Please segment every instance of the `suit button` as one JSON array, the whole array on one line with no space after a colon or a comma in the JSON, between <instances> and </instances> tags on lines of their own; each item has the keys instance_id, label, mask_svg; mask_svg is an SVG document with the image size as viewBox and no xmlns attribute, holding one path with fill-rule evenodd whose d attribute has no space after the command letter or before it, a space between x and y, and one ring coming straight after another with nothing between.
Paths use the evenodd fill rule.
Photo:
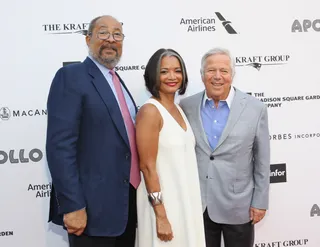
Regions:
<instances>
[{"instance_id":1,"label":"suit button","mask_svg":"<svg viewBox=\"0 0 320 247\"><path fill-rule=\"evenodd\" d=\"M129 181L128 179L124 179L123 181L126 185Z\"/></svg>"},{"instance_id":2,"label":"suit button","mask_svg":"<svg viewBox=\"0 0 320 247\"><path fill-rule=\"evenodd\" d=\"M125 157L127 161L129 159L130 155L130 153L126 153Z\"/></svg>"},{"instance_id":3,"label":"suit button","mask_svg":"<svg viewBox=\"0 0 320 247\"><path fill-rule=\"evenodd\" d=\"M210 160L214 160L214 156L212 154L210 157Z\"/></svg>"}]
</instances>

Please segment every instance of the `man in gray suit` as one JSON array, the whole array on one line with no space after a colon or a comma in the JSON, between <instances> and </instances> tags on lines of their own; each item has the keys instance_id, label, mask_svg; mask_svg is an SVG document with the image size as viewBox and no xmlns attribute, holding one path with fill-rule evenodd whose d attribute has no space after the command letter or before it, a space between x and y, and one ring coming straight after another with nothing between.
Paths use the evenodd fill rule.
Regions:
<instances>
[{"instance_id":1,"label":"man in gray suit","mask_svg":"<svg viewBox=\"0 0 320 247\"><path fill-rule=\"evenodd\" d=\"M268 206L269 192L270 149L267 108L262 102L232 86L232 82L235 72L235 64L228 50L216 48L209 51L203 56L201 63L201 74L205 87L205 91L182 100L180 104L186 115L191 125L196 138L196 149L201 189L201 193L204 215L206 242L207 247L221 247L221 233L223 234L225 247L252 247L254 242L254 224L258 223L264 216Z\"/></svg>"}]
</instances>

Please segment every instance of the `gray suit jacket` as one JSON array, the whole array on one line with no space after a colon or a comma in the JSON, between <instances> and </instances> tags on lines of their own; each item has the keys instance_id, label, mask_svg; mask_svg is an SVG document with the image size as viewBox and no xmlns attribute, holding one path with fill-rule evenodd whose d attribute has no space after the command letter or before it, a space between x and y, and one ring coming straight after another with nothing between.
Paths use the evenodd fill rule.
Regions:
<instances>
[{"instance_id":1,"label":"gray suit jacket","mask_svg":"<svg viewBox=\"0 0 320 247\"><path fill-rule=\"evenodd\" d=\"M212 151L203 128L200 112L204 93L202 92L182 100L180 104L186 115L191 125L196 138L196 150L200 181L203 212L207 207L210 218L216 223L231 224L243 224L250 221L250 216L249 211L250 207L261 209L267 209L269 197L270 149L267 108L264 104L255 98L242 92L235 88L235 95L230 110L229 116L225 127L216 148Z\"/></svg>"}]
</instances>

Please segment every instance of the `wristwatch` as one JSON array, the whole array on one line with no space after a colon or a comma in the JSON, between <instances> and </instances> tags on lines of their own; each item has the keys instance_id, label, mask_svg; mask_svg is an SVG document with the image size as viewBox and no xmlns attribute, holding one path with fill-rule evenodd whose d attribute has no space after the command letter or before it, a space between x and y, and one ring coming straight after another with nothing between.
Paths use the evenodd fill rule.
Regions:
<instances>
[{"instance_id":1,"label":"wristwatch","mask_svg":"<svg viewBox=\"0 0 320 247\"><path fill-rule=\"evenodd\" d=\"M160 192L152 192L154 193L149 193L148 195L148 199L151 205L151 206L155 206L158 205L163 204L163 202L162 193Z\"/></svg>"}]
</instances>

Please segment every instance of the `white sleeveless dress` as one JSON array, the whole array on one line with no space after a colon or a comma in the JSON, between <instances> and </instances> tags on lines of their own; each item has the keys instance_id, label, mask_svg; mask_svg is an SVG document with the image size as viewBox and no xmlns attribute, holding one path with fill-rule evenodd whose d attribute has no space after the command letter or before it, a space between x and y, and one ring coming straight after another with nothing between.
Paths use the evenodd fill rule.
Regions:
<instances>
[{"instance_id":1,"label":"white sleeveless dress","mask_svg":"<svg viewBox=\"0 0 320 247\"><path fill-rule=\"evenodd\" d=\"M159 102L153 99L149 99L145 104L149 103L155 105L161 114L163 121L163 125L159 135L159 141L156 165L165 207L168 219L171 225L174 237L170 242L162 242L157 236L155 215L152 207L148 202L146 186L141 172L142 179L137 191L137 202L138 220L137 243L137 247L158 247L162 246L169 247L205 247L205 242L203 220L199 180L195 150L195 139L189 123L182 109L177 105L178 108L187 126L186 132Z\"/></svg>"}]
</instances>

